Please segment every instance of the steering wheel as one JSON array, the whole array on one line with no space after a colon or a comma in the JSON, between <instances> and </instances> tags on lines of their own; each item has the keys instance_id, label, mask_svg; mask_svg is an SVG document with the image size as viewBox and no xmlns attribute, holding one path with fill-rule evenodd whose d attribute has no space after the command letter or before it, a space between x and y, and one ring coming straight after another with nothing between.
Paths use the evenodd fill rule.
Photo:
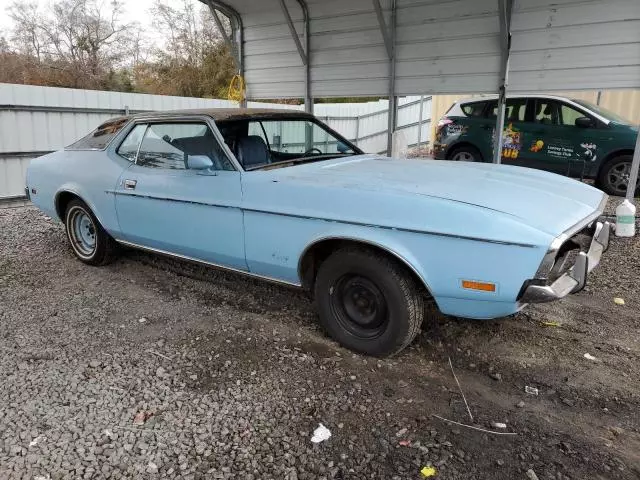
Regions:
<instances>
[{"instance_id":1,"label":"steering wheel","mask_svg":"<svg viewBox=\"0 0 640 480\"><path fill-rule=\"evenodd\" d=\"M304 152L303 156L308 156L306 155L310 154L314 152L316 152L319 154L323 154L323 153L319 148L315 148L315 147Z\"/></svg>"}]
</instances>

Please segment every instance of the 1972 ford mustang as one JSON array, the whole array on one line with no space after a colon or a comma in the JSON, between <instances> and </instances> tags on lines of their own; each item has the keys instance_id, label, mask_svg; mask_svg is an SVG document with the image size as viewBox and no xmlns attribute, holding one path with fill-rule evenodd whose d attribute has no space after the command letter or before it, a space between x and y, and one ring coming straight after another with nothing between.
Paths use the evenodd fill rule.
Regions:
<instances>
[{"instance_id":1,"label":"1972 ford mustang","mask_svg":"<svg viewBox=\"0 0 640 480\"><path fill-rule=\"evenodd\" d=\"M112 119L66 149L33 160L27 172L27 194L43 212L64 222L73 253L86 264L103 265L113 258L119 244L199 262L310 290L318 306L320 322L330 335L348 348L375 356L393 355L411 342L432 307L445 314L484 320L513 314L529 303L552 301L581 290L609 243L609 224L598 222L607 198L600 190L558 175L520 167L474 163L395 159L367 154L309 114L283 110L220 109L146 114Z\"/></svg>"}]
</instances>

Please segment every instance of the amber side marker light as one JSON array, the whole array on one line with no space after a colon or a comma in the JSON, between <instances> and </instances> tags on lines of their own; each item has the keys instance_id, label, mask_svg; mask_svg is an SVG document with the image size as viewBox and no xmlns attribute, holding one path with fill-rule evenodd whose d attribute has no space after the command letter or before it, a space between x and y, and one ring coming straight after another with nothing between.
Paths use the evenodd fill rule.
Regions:
<instances>
[{"instance_id":1,"label":"amber side marker light","mask_svg":"<svg viewBox=\"0 0 640 480\"><path fill-rule=\"evenodd\" d=\"M482 291L489 292L496 292L496 285L492 283L478 282L479 281L462 280L462 288L466 289Z\"/></svg>"}]
</instances>

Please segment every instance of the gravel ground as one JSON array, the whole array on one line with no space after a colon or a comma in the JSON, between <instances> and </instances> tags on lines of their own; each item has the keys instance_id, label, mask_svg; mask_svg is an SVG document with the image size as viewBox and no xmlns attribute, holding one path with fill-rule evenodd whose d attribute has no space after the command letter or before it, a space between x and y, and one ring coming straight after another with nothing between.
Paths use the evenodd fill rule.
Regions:
<instances>
[{"instance_id":1,"label":"gravel ground","mask_svg":"<svg viewBox=\"0 0 640 480\"><path fill-rule=\"evenodd\" d=\"M513 318L482 322L445 318L424 328L416 343L390 361L367 358L340 348L318 329L312 303L299 292L139 252L126 252L114 265L94 269L75 260L66 244L63 228L30 207L0 209L0 479L153 478L220 479L420 479L422 467L434 465L441 479L532 479L530 469L540 479L640 479L640 329L637 275L640 267L640 240L616 240L585 291L558 303L531 307ZM332 438L317 445L309 440L319 422L331 430ZM449 357L471 408L472 422L450 370ZM445 422L434 415L495 432L510 432L518 435L496 435ZM525 394L525 385L538 388L539 395ZM613 297L624 297L625 306L615 305ZM506 423L506 429L495 428L495 422ZM597 360L584 359L587 352Z\"/></svg>"}]
</instances>

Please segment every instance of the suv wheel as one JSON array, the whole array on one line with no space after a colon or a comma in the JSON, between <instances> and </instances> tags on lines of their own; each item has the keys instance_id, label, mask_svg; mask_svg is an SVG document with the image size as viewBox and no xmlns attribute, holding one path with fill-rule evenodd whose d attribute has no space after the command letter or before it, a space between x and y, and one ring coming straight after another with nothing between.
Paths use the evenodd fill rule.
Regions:
<instances>
[{"instance_id":1,"label":"suv wheel","mask_svg":"<svg viewBox=\"0 0 640 480\"><path fill-rule=\"evenodd\" d=\"M455 161L478 162L482 161L482 156L479 151L479 150L472 146L468 145L455 148L448 154L448 159Z\"/></svg>"},{"instance_id":2,"label":"suv wheel","mask_svg":"<svg viewBox=\"0 0 640 480\"><path fill-rule=\"evenodd\" d=\"M632 155L619 155L606 162L602 167L599 174L597 182L598 186L608 194L616 196L625 196L627 189L631 171ZM635 191L638 192L638 184Z\"/></svg>"}]
</instances>

